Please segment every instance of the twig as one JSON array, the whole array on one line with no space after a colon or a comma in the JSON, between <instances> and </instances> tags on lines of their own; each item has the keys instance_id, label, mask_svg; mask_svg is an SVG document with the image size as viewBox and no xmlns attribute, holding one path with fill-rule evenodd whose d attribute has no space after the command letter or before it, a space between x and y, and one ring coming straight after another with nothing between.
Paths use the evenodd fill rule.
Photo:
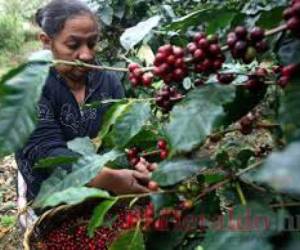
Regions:
<instances>
[{"instance_id":1,"label":"twig","mask_svg":"<svg viewBox=\"0 0 300 250\"><path fill-rule=\"evenodd\" d=\"M242 170L238 173L232 176L227 177L226 179L207 188L201 193L200 194L197 198L197 200L203 197L207 194L225 185L234 179L238 177L239 177L247 172L256 168L261 165L262 161L259 161Z\"/></svg>"},{"instance_id":2,"label":"twig","mask_svg":"<svg viewBox=\"0 0 300 250\"><path fill-rule=\"evenodd\" d=\"M157 192L153 192L138 194L128 194L116 196L117 199L123 199L138 198L142 198L147 197L151 195L159 194L174 193L177 191L175 190L162 190Z\"/></svg>"},{"instance_id":3,"label":"twig","mask_svg":"<svg viewBox=\"0 0 300 250\"><path fill-rule=\"evenodd\" d=\"M247 202L244 194L242 190L241 186L239 182L237 182L236 185L236 189L240 199L242 205L247 205Z\"/></svg>"},{"instance_id":4,"label":"twig","mask_svg":"<svg viewBox=\"0 0 300 250\"><path fill-rule=\"evenodd\" d=\"M105 71L105 70L109 71L124 72L128 72L128 69L126 68L121 68L106 66L95 65L81 62L79 61L72 62L72 61L59 60L55 60L53 61L54 65L58 65L61 64L73 66L79 67L83 67L87 68L100 70Z\"/></svg>"},{"instance_id":5,"label":"twig","mask_svg":"<svg viewBox=\"0 0 300 250\"><path fill-rule=\"evenodd\" d=\"M287 207L291 207L300 206L300 202L291 202L289 203L282 203L270 205L271 208L276 208Z\"/></svg>"}]
</instances>

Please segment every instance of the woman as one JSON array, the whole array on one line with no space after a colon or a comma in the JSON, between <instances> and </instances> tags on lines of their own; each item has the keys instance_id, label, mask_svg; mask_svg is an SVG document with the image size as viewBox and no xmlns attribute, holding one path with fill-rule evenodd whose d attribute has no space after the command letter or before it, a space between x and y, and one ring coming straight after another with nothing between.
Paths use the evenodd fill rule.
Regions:
<instances>
[{"instance_id":1,"label":"woman","mask_svg":"<svg viewBox=\"0 0 300 250\"><path fill-rule=\"evenodd\" d=\"M81 104L90 103L98 100L124 97L124 91L118 78L111 72L97 71L79 67L61 65L51 69L42 93L39 105L39 120L35 130L22 150L16 154L16 158L20 172L19 177L19 203L25 203L21 193L26 193L27 202L35 198L40 188L42 181L49 177L49 174L33 169L33 165L41 158L60 156L72 156L77 154L66 147L66 142L75 138L87 136L91 138L95 137L100 129L103 116L108 107L106 106L98 108L80 109ZM52 51L54 58L71 61L78 60L87 63L95 63L95 49L99 36L99 25L94 14L86 5L79 1L53 0L43 8L39 10L36 16L36 20L43 32L39 35L44 47ZM88 185L107 190L116 194L148 192L146 187L149 180L149 172L147 168L147 164L144 160L138 164L135 170L115 170L104 168ZM72 166L59 166L68 170ZM26 189L21 184L25 181Z\"/></svg>"}]
</instances>

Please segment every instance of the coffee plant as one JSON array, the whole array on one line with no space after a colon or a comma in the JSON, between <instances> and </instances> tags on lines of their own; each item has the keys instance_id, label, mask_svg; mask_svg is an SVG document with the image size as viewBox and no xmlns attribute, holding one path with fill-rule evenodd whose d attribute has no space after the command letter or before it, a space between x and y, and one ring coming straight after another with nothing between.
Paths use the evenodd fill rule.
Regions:
<instances>
[{"instance_id":1,"label":"coffee plant","mask_svg":"<svg viewBox=\"0 0 300 250\"><path fill-rule=\"evenodd\" d=\"M254 1L232 1L211 1L195 4L193 10L187 8L187 13L182 13L177 7L175 12L185 16L177 19L167 19L158 15L151 17L124 31L120 40L126 67L89 65L81 62L69 62L52 59L44 54L37 54L24 64L4 75L0 82L0 155L4 156L15 151L24 143L34 128L35 120L35 107L49 68L54 65L63 64L114 71L127 75L131 96L121 100L100 99L98 103L86 104L83 108L93 108L108 104L112 105L105 115L101 130L96 138L78 138L68 143L68 147L81 154L81 158L50 158L39 161L36 165L36 171L47 168L53 171L51 177L43 183L40 191L32 206L44 210L63 204L74 205L82 203L91 198L100 200L87 218L79 218L71 223L63 223L47 235L38 245L39 249L220 249L292 249L299 249L300 240L298 218L300 203L299 167L300 137L299 107L300 103L299 69L300 59L300 1ZM133 168L142 157L150 162L151 180L148 184L151 193L139 194L113 195L105 191L86 186L105 165L114 168ZM73 163L73 170L69 174L54 166L65 163ZM107 221L111 220L111 212L121 203L126 204L124 209L116 212L116 217L108 226ZM151 163L158 163L156 170ZM143 205L136 206L141 201Z\"/></svg>"}]
</instances>

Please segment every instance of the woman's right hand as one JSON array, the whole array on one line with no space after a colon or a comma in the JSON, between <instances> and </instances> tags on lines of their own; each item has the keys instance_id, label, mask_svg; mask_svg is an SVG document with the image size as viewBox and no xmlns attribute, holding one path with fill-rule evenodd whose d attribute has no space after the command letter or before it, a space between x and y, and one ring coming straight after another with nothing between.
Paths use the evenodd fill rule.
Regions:
<instances>
[{"instance_id":1,"label":"woman's right hand","mask_svg":"<svg viewBox=\"0 0 300 250\"><path fill-rule=\"evenodd\" d=\"M146 187L150 179L149 172L143 172L135 170L123 169L118 170L106 168L103 168L101 172L89 183L90 186L110 191L116 194L144 193L151 191Z\"/></svg>"}]
</instances>

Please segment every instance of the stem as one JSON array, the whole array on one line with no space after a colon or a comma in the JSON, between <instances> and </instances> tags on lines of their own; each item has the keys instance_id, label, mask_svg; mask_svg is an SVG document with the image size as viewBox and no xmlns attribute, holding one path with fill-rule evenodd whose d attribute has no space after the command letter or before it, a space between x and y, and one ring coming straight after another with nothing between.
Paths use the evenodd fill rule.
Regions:
<instances>
[{"instance_id":1,"label":"stem","mask_svg":"<svg viewBox=\"0 0 300 250\"><path fill-rule=\"evenodd\" d=\"M258 123L256 126L256 128L265 129L271 129L278 128L281 126L278 124L268 124Z\"/></svg>"},{"instance_id":2,"label":"stem","mask_svg":"<svg viewBox=\"0 0 300 250\"><path fill-rule=\"evenodd\" d=\"M243 206L247 205L247 202L244 194L242 190L241 186L239 182L237 182L236 185L236 189L240 199L242 205L245 205Z\"/></svg>"},{"instance_id":3,"label":"stem","mask_svg":"<svg viewBox=\"0 0 300 250\"><path fill-rule=\"evenodd\" d=\"M265 36L270 36L281 32L287 29L287 25L285 24L282 25L277 27L276 27L270 30L266 31Z\"/></svg>"},{"instance_id":4,"label":"stem","mask_svg":"<svg viewBox=\"0 0 300 250\"><path fill-rule=\"evenodd\" d=\"M228 177L224 180L209 187L205 189L204 190L197 198L197 200L205 196L206 194L216 190L217 189L225 185L235 178L239 177L249 171L254 169L258 167L262 164L262 161L259 161L251 165L245 169L242 170L238 173L232 176Z\"/></svg>"},{"instance_id":5,"label":"stem","mask_svg":"<svg viewBox=\"0 0 300 250\"><path fill-rule=\"evenodd\" d=\"M119 68L107 66L94 65L92 64L85 63L78 61L73 62L71 61L59 60L55 60L53 61L54 65L58 65L61 64L80 67L85 67L87 68L100 70L104 71L105 70L109 71L124 72L128 72L128 69L126 68Z\"/></svg>"},{"instance_id":6,"label":"stem","mask_svg":"<svg viewBox=\"0 0 300 250\"><path fill-rule=\"evenodd\" d=\"M158 150L156 150L154 151L141 154L140 155L141 157L145 157L150 156L157 155L162 151Z\"/></svg>"},{"instance_id":7,"label":"stem","mask_svg":"<svg viewBox=\"0 0 300 250\"><path fill-rule=\"evenodd\" d=\"M121 199L138 198L142 198L147 197L151 195L160 194L173 193L177 191L175 190L161 190L163 191L153 192L146 193L140 194L128 194L116 196L117 199Z\"/></svg>"},{"instance_id":8,"label":"stem","mask_svg":"<svg viewBox=\"0 0 300 250\"><path fill-rule=\"evenodd\" d=\"M292 202L288 203L282 203L270 205L271 208L275 208L288 207L300 206L300 202Z\"/></svg>"}]
</instances>

